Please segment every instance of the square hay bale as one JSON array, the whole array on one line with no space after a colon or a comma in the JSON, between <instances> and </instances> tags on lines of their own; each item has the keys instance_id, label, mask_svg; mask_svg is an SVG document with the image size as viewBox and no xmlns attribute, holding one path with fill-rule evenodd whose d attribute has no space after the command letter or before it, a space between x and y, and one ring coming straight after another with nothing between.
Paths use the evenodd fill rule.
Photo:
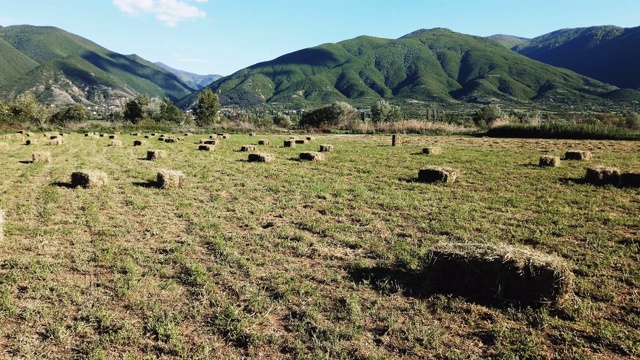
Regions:
<instances>
[{"instance_id":1,"label":"square hay bale","mask_svg":"<svg viewBox=\"0 0 640 360\"><path fill-rule=\"evenodd\" d=\"M145 135L144 137L145 139L149 139L152 137L149 135Z\"/></svg>"},{"instance_id":2,"label":"square hay bale","mask_svg":"<svg viewBox=\"0 0 640 360\"><path fill-rule=\"evenodd\" d=\"M115 147L122 147L123 145L122 141L120 140L112 140L110 144L110 146Z\"/></svg>"},{"instance_id":3,"label":"square hay bale","mask_svg":"<svg viewBox=\"0 0 640 360\"><path fill-rule=\"evenodd\" d=\"M306 142L306 140L304 139L295 139L295 143L298 144L305 144Z\"/></svg>"},{"instance_id":4,"label":"square hay bale","mask_svg":"<svg viewBox=\"0 0 640 360\"><path fill-rule=\"evenodd\" d=\"M62 145L64 142L65 141L61 138L57 138L49 141L49 145Z\"/></svg>"},{"instance_id":5,"label":"square hay bale","mask_svg":"<svg viewBox=\"0 0 640 360\"><path fill-rule=\"evenodd\" d=\"M28 139L27 141L26 139L25 145L36 145L38 143L36 139Z\"/></svg>"},{"instance_id":6,"label":"square hay bale","mask_svg":"<svg viewBox=\"0 0 640 360\"><path fill-rule=\"evenodd\" d=\"M539 166L544 167L556 167L560 166L561 159L557 156L541 156L539 160Z\"/></svg>"},{"instance_id":7,"label":"square hay bale","mask_svg":"<svg viewBox=\"0 0 640 360\"><path fill-rule=\"evenodd\" d=\"M620 176L619 186L622 187L634 187L636 188L640 187L640 171L631 171L629 172L623 172Z\"/></svg>"},{"instance_id":8,"label":"square hay bale","mask_svg":"<svg viewBox=\"0 0 640 360\"><path fill-rule=\"evenodd\" d=\"M150 136L153 137L157 136L157 134L155 133L151 133Z\"/></svg>"},{"instance_id":9,"label":"square hay bale","mask_svg":"<svg viewBox=\"0 0 640 360\"><path fill-rule=\"evenodd\" d=\"M304 152L300 153L299 160L316 161L324 161L325 159L324 154L323 154L319 152Z\"/></svg>"},{"instance_id":10,"label":"square hay bale","mask_svg":"<svg viewBox=\"0 0 640 360\"><path fill-rule=\"evenodd\" d=\"M85 133L84 136L86 137L88 137L94 134L91 133Z\"/></svg>"},{"instance_id":11,"label":"square hay bale","mask_svg":"<svg viewBox=\"0 0 640 360\"><path fill-rule=\"evenodd\" d=\"M218 139L219 138L218 135L211 135L210 134L209 139Z\"/></svg>"},{"instance_id":12,"label":"square hay bale","mask_svg":"<svg viewBox=\"0 0 640 360\"><path fill-rule=\"evenodd\" d=\"M88 139L93 140L99 139L99 136L95 135L90 135L88 138Z\"/></svg>"},{"instance_id":13,"label":"square hay bale","mask_svg":"<svg viewBox=\"0 0 640 360\"><path fill-rule=\"evenodd\" d=\"M598 166L594 168L586 168L585 181L595 185L605 185L609 184L614 185L619 185L621 173L617 168L613 167Z\"/></svg>"},{"instance_id":14,"label":"square hay bale","mask_svg":"<svg viewBox=\"0 0 640 360\"><path fill-rule=\"evenodd\" d=\"M57 139L61 136L57 135L52 135L50 136L49 137L50 141L51 140Z\"/></svg>"},{"instance_id":15,"label":"square hay bale","mask_svg":"<svg viewBox=\"0 0 640 360\"><path fill-rule=\"evenodd\" d=\"M311 136L307 136L306 138L305 136L306 141L310 141L309 142L314 140L315 139Z\"/></svg>"},{"instance_id":16,"label":"square hay bale","mask_svg":"<svg viewBox=\"0 0 640 360\"><path fill-rule=\"evenodd\" d=\"M165 143L177 143L178 141L178 139L173 137L169 137L171 138L166 138L164 139Z\"/></svg>"},{"instance_id":17,"label":"square hay bale","mask_svg":"<svg viewBox=\"0 0 640 360\"><path fill-rule=\"evenodd\" d=\"M217 145L217 141L215 140L205 140L204 139L203 144L208 145Z\"/></svg>"},{"instance_id":18,"label":"square hay bale","mask_svg":"<svg viewBox=\"0 0 640 360\"><path fill-rule=\"evenodd\" d=\"M108 184L108 177L104 172L100 171L86 171L82 172L73 172L71 175L71 184L76 187L91 188L96 188L104 186Z\"/></svg>"},{"instance_id":19,"label":"square hay bale","mask_svg":"<svg viewBox=\"0 0 640 360\"><path fill-rule=\"evenodd\" d=\"M249 133L249 136L253 136L251 137L255 136L255 133L251 132L253 133Z\"/></svg>"},{"instance_id":20,"label":"square hay bale","mask_svg":"<svg viewBox=\"0 0 640 360\"><path fill-rule=\"evenodd\" d=\"M456 170L451 168L445 167L428 167L419 170L418 175L418 181L422 182L431 183L439 182L446 183L451 183L455 182L460 173Z\"/></svg>"},{"instance_id":21,"label":"square hay bale","mask_svg":"<svg viewBox=\"0 0 640 360\"><path fill-rule=\"evenodd\" d=\"M260 162L267 163L271 162L274 158L275 157L271 154L267 153L250 153L248 157L248 161L251 162Z\"/></svg>"},{"instance_id":22,"label":"square hay bale","mask_svg":"<svg viewBox=\"0 0 640 360\"><path fill-rule=\"evenodd\" d=\"M230 135L228 134L223 134L222 138L225 139L229 139L230 137Z\"/></svg>"},{"instance_id":23,"label":"square hay bale","mask_svg":"<svg viewBox=\"0 0 640 360\"><path fill-rule=\"evenodd\" d=\"M147 151L147 160L151 160L150 161L168 157L167 156L167 154L165 151L161 150L151 150Z\"/></svg>"},{"instance_id":24,"label":"square hay bale","mask_svg":"<svg viewBox=\"0 0 640 360\"><path fill-rule=\"evenodd\" d=\"M34 152L32 155L32 163L50 163L51 161L51 153L49 152Z\"/></svg>"},{"instance_id":25,"label":"square hay bale","mask_svg":"<svg viewBox=\"0 0 640 360\"><path fill-rule=\"evenodd\" d=\"M184 183L185 175L180 171L168 170L164 169L157 172L157 183L158 187L163 188L175 188L180 187Z\"/></svg>"},{"instance_id":26,"label":"square hay bale","mask_svg":"<svg viewBox=\"0 0 640 360\"><path fill-rule=\"evenodd\" d=\"M203 144L201 145L199 145L198 150L203 151L214 151L215 149L215 145Z\"/></svg>"},{"instance_id":27,"label":"square hay bale","mask_svg":"<svg viewBox=\"0 0 640 360\"><path fill-rule=\"evenodd\" d=\"M433 246L428 252L423 263L423 272L428 287L433 291L461 296L481 302L504 305L505 303L523 306L541 306L545 304L559 305L572 294L574 276L566 262L561 258L528 249L504 245L469 243L441 243Z\"/></svg>"},{"instance_id":28,"label":"square hay bale","mask_svg":"<svg viewBox=\"0 0 640 360\"><path fill-rule=\"evenodd\" d=\"M284 143L284 147L287 148L291 148L295 147L296 143L295 140L285 140Z\"/></svg>"},{"instance_id":29,"label":"square hay bale","mask_svg":"<svg viewBox=\"0 0 640 360\"><path fill-rule=\"evenodd\" d=\"M332 152L333 150L333 145L325 144L321 144L320 147L319 151L322 152Z\"/></svg>"},{"instance_id":30,"label":"square hay bale","mask_svg":"<svg viewBox=\"0 0 640 360\"><path fill-rule=\"evenodd\" d=\"M117 137L117 135L111 135L110 134L109 139L116 139Z\"/></svg>"},{"instance_id":31,"label":"square hay bale","mask_svg":"<svg viewBox=\"0 0 640 360\"><path fill-rule=\"evenodd\" d=\"M258 140L258 145L270 145L270 141L267 139L262 139Z\"/></svg>"},{"instance_id":32,"label":"square hay bale","mask_svg":"<svg viewBox=\"0 0 640 360\"><path fill-rule=\"evenodd\" d=\"M135 132L130 134L133 136L140 136L141 134L137 132Z\"/></svg>"},{"instance_id":33,"label":"square hay bale","mask_svg":"<svg viewBox=\"0 0 640 360\"><path fill-rule=\"evenodd\" d=\"M98 135L100 136L98 137L104 137L107 135L103 133L102 133Z\"/></svg>"},{"instance_id":34,"label":"square hay bale","mask_svg":"<svg viewBox=\"0 0 640 360\"><path fill-rule=\"evenodd\" d=\"M164 142L166 139L164 137L160 136L159 138L158 136L158 141Z\"/></svg>"},{"instance_id":35,"label":"square hay bale","mask_svg":"<svg viewBox=\"0 0 640 360\"><path fill-rule=\"evenodd\" d=\"M590 151L576 150L565 151L565 160L589 160L592 158L592 154Z\"/></svg>"},{"instance_id":36,"label":"square hay bale","mask_svg":"<svg viewBox=\"0 0 640 360\"><path fill-rule=\"evenodd\" d=\"M243 152L249 152L257 150L255 145L242 145L240 151Z\"/></svg>"},{"instance_id":37,"label":"square hay bale","mask_svg":"<svg viewBox=\"0 0 640 360\"><path fill-rule=\"evenodd\" d=\"M423 154L432 155L437 155L442 154L442 148L438 147L426 147L428 148L423 148L422 151Z\"/></svg>"},{"instance_id":38,"label":"square hay bale","mask_svg":"<svg viewBox=\"0 0 640 360\"><path fill-rule=\"evenodd\" d=\"M134 140L133 145L134 146L145 146L147 145L147 141L141 140Z\"/></svg>"},{"instance_id":39,"label":"square hay bale","mask_svg":"<svg viewBox=\"0 0 640 360\"><path fill-rule=\"evenodd\" d=\"M193 135L191 133L187 132L183 134L185 137Z\"/></svg>"}]
</instances>

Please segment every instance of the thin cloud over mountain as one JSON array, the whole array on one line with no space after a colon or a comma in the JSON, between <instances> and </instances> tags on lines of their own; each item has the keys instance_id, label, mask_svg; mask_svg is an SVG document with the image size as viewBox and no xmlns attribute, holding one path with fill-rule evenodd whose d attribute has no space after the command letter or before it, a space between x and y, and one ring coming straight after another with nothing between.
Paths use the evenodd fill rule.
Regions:
<instances>
[{"instance_id":1,"label":"thin cloud over mountain","mask_svg":"<svg viewBox=\"0 0 640 360\"><path fill-rule=\"evenodd\" d=\"M206 13L195 6L191 5L184 1L174 0L113 0L113 4L122 12L133 15L148 14L153 14L157 20L166 25L171 27L175 27L182 21L189 19L205 18ZM197 3L204 3L209 0L193 0Z\"/></svg>"}]
</instances>

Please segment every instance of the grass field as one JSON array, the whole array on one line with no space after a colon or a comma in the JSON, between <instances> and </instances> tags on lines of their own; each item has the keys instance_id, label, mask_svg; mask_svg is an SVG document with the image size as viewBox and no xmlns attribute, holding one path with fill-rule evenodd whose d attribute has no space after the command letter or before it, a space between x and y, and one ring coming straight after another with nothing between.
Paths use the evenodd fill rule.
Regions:
<instances>
[{"instance_id":1,"label":"grass field","mask_svg":"<svg viewBox=\"0 0 640 360\"><path fill-rule=\"evenodd\" d=\"M284 149L284 135L234 135L221 141L213 152L197 151L199 140L209 136L193 134L174 144L148 139L147 146L133 147L134 136L120 134L124 147L111 147L108 137L93 139L71 133L62 145L23 145L25 140L9 134L0 148L0 208L5 210L4 238L0 243L0 358L112 359L177 358L274 358L381 359L397 358L606 359L640 357L640 190L632 188L598 187L582 182L587 165L617 166L621 171L640 170L640 142L501 139L446 136L404 136L402 146L392 147L390 136L319 136L310 143ZM421 259L431 245L440 242L471 242L519 245L564 258L576 276L575 293L562 307L523 308L476 303L452 295L431 293L422 280ZM445 185L416 183L418 169L427 165L449 166L461 172L458 182ZM107 187L88 189L70 187L70 173L81 170L101 170L110 177ZM540 155L559 155L574 148L594 152L593 161L565 161L557 168L538 167ZM153 186L159 169L180 170L186 175L184 186L165 190ZM257 150L275 155L272 163L250 163L240 146L268 138L272 143ZM298 162L300 151L317 151L321 143L335 146L323 162ZM51 151L52 163L28 163L34 151ZM148 149L166 150L168 158L151 161L144 160ZM421 155L422 147L441 146L441 155Z\"/></svg>"}]
</instances>

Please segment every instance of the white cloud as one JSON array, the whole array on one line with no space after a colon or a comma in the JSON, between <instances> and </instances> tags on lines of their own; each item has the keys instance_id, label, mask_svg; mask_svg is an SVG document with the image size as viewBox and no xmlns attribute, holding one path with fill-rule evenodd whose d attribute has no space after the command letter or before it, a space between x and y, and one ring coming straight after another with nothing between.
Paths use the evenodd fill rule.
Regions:
<instances>
[{"instance_id":1,"label":"white cloud","mask_svg":"<svg viewBox=\"0 0 640 360\"><path fill-rule=\"evenodd\" d=\"M184 1L176 0L113 0L113 4L121 11L125 13L134 15L143 14L154 14L156 19L168 26L177 26L179 22L188 19L204 18L206 13L195 6L191 5ZM209 0L193 0L198 3L204 3Z\"/></svg>"}]
</instances>

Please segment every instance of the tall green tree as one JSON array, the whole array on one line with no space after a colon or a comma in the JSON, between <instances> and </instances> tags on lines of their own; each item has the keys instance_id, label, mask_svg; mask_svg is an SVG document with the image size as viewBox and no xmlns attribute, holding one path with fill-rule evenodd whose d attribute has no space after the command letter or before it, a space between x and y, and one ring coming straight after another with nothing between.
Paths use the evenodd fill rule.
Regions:
<instances>
[{"instance_id":1,"label":"tall green tree","mask_svg":"<svg viewBox=\"0 0 640 360\"><path fill-rule=\"evenodd\" d=\"M83 105L79 104L76 104L60 110L55 113L51 118L51 122L55 124L64 125L68 123L79 123L87 121L91 118L91 114Z\"/></svg>"},{"instance_id":2,"label":"tall green tree","mask_svg":"<svg viewBox=\"0 0 640 360\"><path fill-rule=\"evenodd\" d=\"M11 107L11 114L14 121L21 122L28 122L34 125L40 126L44 124L49 117L49 113L46 108L39 104L35 97L29 93L24 93L19 95Z\"/></svg>"},{"instance_id":3,"label":"tall green tree","mask_svg":"<svg viewBox=\"0 0 640 360\"><path fill-rule=\"evenodd\" d=\"M393 122L401 120L402 116L401 112L399 107L390 104L384 100L380 100L374 104L371 108L371 116L373 122Z\"/></svg>"},{"instance_id":4,"label":"tall green tree","mask_svg":"<svg viewBox=\"0 0 640 360\"><path fill-rule=\"evenodd\" d=\"M219 100L218 95L214 93L211 89L207 88L198 95L197 103L194 108L194 113L195 121L198 126L203 126L210 125L216 122L217 117L219 110Z\"/></svg>"},{"instance_id":5,"label":"tall green tree","mask_svg":"<svg viewBox=\"0 0 640 360\"><path fill-rule=\"evenodd\" d=\"M160 106L159 118L158 121L180 124L184 123L185 117L183 112L177 107L166 97L162 102Z\"/></svg>"}]
</instances>

